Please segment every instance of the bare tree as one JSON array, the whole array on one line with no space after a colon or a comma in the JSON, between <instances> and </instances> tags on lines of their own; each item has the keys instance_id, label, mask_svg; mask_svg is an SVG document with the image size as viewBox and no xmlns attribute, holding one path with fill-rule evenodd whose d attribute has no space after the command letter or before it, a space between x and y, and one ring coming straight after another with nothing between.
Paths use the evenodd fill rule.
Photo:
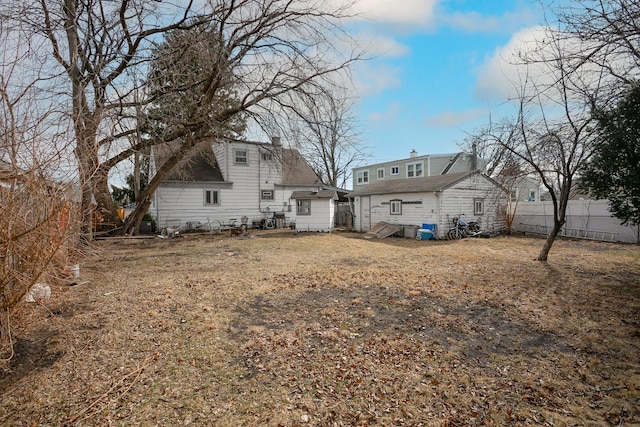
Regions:
<instances>
[{"instance_id":1,"label":"bare tree","mask_svg":"<svg viewBox=\"0 0 640 427\"><path fill-rule=\"evenodd\" d=\"M627 83L637 79L640 71L640 3L636 0L575 0L556 9L560 29L566 37L579 41L579 49L567 53L574 70L584 72L585 68L593 66L592 70L599 74L603 72L612 79L608 81L613 84L609 89L616 94L619 90L620 82Z\"/></svg>"},{"instance_id":2,"label":"bare tree","mask_svg":"<svg viewBox=\"0 0 640 427\"><path fill-rule=\"evenodd\" d=\"M553 204L553 223L537 259L546 262L553 243L566 222L566 211L575 179L592 154L594 145L591 110L601 95L605 79L602 73L594 76L591 69L586 75L574 67L574 47L564 33L549 28L544 39L533 49L520 52L521 69L525 69L515 99L517 106L517 113L513 119L507 119L499 127L486 129L480 133L480 138L498 153L506 153L507 157L518 164L524 174L535 175L546 189Z\"/></svg>"},{"instance_id":3,"label":"bare tree","mask_svg":"<svg viewBox=\"0 0 640 427\"><path fill-rule=\"evenodd\" d=\"M329 74L343 69L358 57L350 52L337 52L335 37L346 34L340 28L341 19L347 16L348 7L332 7L321 0L238 0L208 1L194 12L191 0L182 5L142 0L126 0L116 3L105 0L33 0L0 5L0 15L30 35L34 46L41 46L44 39L60 71L38 79L42 87L47 86L50 96L71 104L69 119L73 125L74 150L82 191L83 232L91 233L91 202L94 198L101 213L110 222L119 221L108 188L109 173L113 167L147 146L181 138L185 145L165 167L170 168L208 133L197 129L225 123L238 114L257 115L279 105L279 98L290 92L305 90ZM229 87L218 63L234 74L237 83L234 88L236 104L219 109L216 113L191 122L174 134L164 133L161 138L142 138L132 145L127 137L136 134L141 126L146 126L146 107L156 100L144 87L149 81L139 77L148 75L154 48L169 31L203 25L209 25L208 32L220 46L219 53L208 62L212 66L199 69L198 95L194 98L199 106L212 103ZM166 172L162 170L149 184L147 191L140 194L141 203L125 229L131 231L149 205L151 195ZM46 64L49 58L34 49L35 60ZM68 88L67 99L60 99L61 88ZM177 54L173 59L178 63L183 59Z\"/></svg>"},{"instance_id":4,"label":"bare tree","mask_svg":"<svg viewBox=\"0 0 640 427\"><path fill-rule=\"evenodd\" d=\"M127 136L134 134L137 126L132 95L137 92L135 73L144 68L153 40L164 32L183 25L191 12L191 1L172 20L169 16L161 20L162 4L136 0L126 0L118 3L95 0L43 0L41 1L11 2L2 6L2 14L29 36L32 46L48 46L48 52L33 49L31 61L48 64L51 69L56 70L50 58L58 65L57 71L51 71L49 76L39 78L37 83L45 93L56 97L69 113L67 117L73 130L73 149L79 174L79 181L82 192L82 228L85 236L90 236L93 212L92 199L96 201L101 215L111 222L118 222L118 217L109 192L108 181L110 169L117 161L111 161L114 152L120 152ZM66 99L59 97L62 91ZM166 26L160 22L169 22Z\"/></svg>"},{"instance_id":5,"label":"bare tree","mask_svg":"<svg viewBox=\"0 0 640 427\"><path fill-rule=\"evenodd\" d=\"M188 111L202 111L202 108L213 103L216 107L207 109L207 114L187 114L188 127L181 123L179 129L185 129L176 135L181 142L180 147L173 152L156 172L141 196L141 202L128 219L125 229L131 232L136 228L151 202L151 195L181 160L200 144L211 143L212 138L226 135L234 127L233 122L239 115L261 123L276 110L281 111L290 107L289 100L293 97L317 92L333 74L342 72L353 62L360 59L360 55L352 51L336 52L336 35L349 39L340 27L341 19L347 16L347 9L341 7L329 9L330 4L319 1L244 0L244 1L210 3L211 10L200 20L207 29L206 34L213 34L219 44L213 57L209 56L207 61L214 66L202 70L198 84L188 89L197 104ZM166 141L175 139L164 136Z\"/></svg>"},{"instance_id":6,"label":"bare tree","mask_svg":"<svg viewBox=\"0 0 640 427\"><path fill-rule=\"evenodd\" d=\"M349 180L352 167L367 157L362 145L357 127L357 121L353 113L354 101L346 95L345 91L336 86L335 89L323 89L320 93L314 94L309 93L301 94L292 100L284 127L289 139L299 150L312 167L322 182L327 185L344 188Z\"/></svg>"},{"instance_id":7,"label":"bare tree","mask_svg":"<svg viewBox=\"0 0 640 427\"><path fill-rule=\"evenodd\" d=\"M13 354L12 332L10 326L11 314L36 282L52 284L58 280L60 270L66 266L72 253L69 236L74 234L74 212L71 198L61 180L65 179L64 161L65 145L64 132L57 129L50 110L42 108L38 101L36 85L25 83L24 77L27 72L19 62L28 51L15 47L25 41L19 33L0 25L0 49L3 53L0 59L0 340L2 360L9 360ZM29 71L35 75L41 74L41 70L36 68Z\"/></svg>"}]
</instances>

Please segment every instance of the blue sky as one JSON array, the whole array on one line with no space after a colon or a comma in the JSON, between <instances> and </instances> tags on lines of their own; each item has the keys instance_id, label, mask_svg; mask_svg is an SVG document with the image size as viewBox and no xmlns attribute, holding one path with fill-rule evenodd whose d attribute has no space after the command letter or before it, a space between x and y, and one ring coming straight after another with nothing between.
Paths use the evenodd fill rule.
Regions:
<instances>
[{"instance_id":1,"label":"blue sky","mask_svg":"<svg viewBox=\"0 0 640 427\"><path fill-rule=\"evenodd\" d=\"M416 149L419 154L452 153L460 150L458 145L468 133L502 114L510 84L508 76L510 68L503 59L525 40L531 40L535 35L535 28L544 21L544 13L538 2L522 0L361 0L358 4L359 12L368 17L353 24L358 36L371 40L371 50L375 58L357 66L354 73L355 81L360 97L358 115L362 133L362 143L372 155L368 163L387 161L408 157L411 150Z\"/></svg>"}]
</instances>

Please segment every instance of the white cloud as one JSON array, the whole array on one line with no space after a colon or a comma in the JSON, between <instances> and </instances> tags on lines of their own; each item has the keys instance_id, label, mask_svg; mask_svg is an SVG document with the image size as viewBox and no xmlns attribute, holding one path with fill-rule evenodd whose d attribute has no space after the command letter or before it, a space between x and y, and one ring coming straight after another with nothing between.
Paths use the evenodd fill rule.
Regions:
<instances>
[{"instance_id":1,"label":"white cloud","mask_svg":"<svg viewBox=\"0 0 640 427\"><path fill-rule=\"evenodd\" d=\"M396 67L391 67L383 64L375 65L369 62L358 63L354 68L354 85L359 96L364 97L377 95L387 89L401 86L402 82L399 76L400 70Z\"/></svg>"},{"instance_id":2,"label":"white cloud","mask_svg":"<svg viewBox=\"0 0 640 427\"><path fill-rule=\"evenodd\" d=\"M521 57L537 48L543 41L546 33L544 28L540 26L525 29L515 33L507 44L496 49L480 68L476 85L476 91L479 96L484 99L506 100L515 96L517 90L521 88L525 80L544 78L547 74L542 65L523 65Z\"/></svg>"},{"instance_id":3,"label":"white cloud","mask_svg":"<svg viewBox=\"0 0 640 427\"><path fill-rule=\"evenodd\" d=\"M405 25L414 25L425 26L433 22L435 13L434 9L439 0L360 0L355 5L354 10L361 16L366 19L381 23L385 23Z\"/></svg>"},{"instance_id":4,"label":"white cloud","mask_svg":"<svg viewBox=\"0 0 640 427\"><path fill-rule=\"evenodd\" d=\"M407 45L400 43L393 38L371 32L366 32L354 36L360 42L360 46L365 47L367 55L377 57L400 57L408 55L410 53L410 49Z\"/></svg>"},{"instance_id":5,"label":"white cloud","mask_svg":"<svg viewBox=\"0 0 640 427\"><path fill-rule=\"evenodd\" d=\"M530 25L536 22L537 18L536 14L529 8L525 7L512 11L508 11L499 16L487 16L475 11L447 14L442 16L442 22L453 28L473 33L496 33L513 32L525 25Z\"/></svg>"},{"instance_id":6,"label":"white cloud","mask_svg":"<svg viewBox=\"0 0 640 427\"><path fill-rule=\"evenodd\" d=\"M399 117L401 109L400 104L393 102L388 104L385 110L371 113L367 119L370 125L375 126L388 126L394 124L395 120Z\"/></svg>"},{"instance_id":7,"label":"white cloud","mask_svg":"<svg viewBox=\"0 0 640 427\"><path fill-rule=\"evenodd\" d=\"M435 127L456 127L478 119L487 117L487 110L482 108L475 109L458 112L456 111L445 111L427 118L426 123L427 125Z\"/></svg>"}]
</instances>

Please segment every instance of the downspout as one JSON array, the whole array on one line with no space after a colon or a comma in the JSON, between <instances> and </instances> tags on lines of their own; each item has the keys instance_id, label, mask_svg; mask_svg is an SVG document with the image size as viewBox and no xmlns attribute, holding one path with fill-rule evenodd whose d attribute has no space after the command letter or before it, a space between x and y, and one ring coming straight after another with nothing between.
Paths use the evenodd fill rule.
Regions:
<instances>
[{"instance_id":1,"label":"downspout","mask_svg":"<svg viewBox=\"0 0 640 427\"><path fill-rule=\"evenodd\" d=\"M431 156L428 156L427 159L427 176L431 176Z\"/></svg>"},{"instance_id":2,"label":"downspout","mask_svg":"<svg viewBox=\"0 0 640 427\"><path fill-rule=\"evenodd\" d=\"M258 147L258 198L258 202L259 212L262 212L261 203L261 162L262 152L260 151L260 147ZM274 200L275 198L275 186L274 188Z\"/></svg>"},{"instance_id":3,"label":"downspout","mask_svg":"<svg viewBox=\"0 0 640 427\"><path fill-rule=\"evenodd\" d=\"M441 216L441 191L434 191L434 194L436 198L436 216L437 232L436 239L440 238L441 232L441 223L442 225Z\"/></svg>"}]
</instances>

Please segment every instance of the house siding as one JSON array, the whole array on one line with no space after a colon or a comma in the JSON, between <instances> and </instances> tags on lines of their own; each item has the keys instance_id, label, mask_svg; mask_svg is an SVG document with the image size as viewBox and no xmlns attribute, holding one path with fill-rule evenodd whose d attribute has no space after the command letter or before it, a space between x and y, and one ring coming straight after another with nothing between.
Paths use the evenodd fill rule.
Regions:
<instances>
[{"instance_id":1,"label":"house siding","mask_svg":"<svg viewBox=\"0 0 640 427\"><path fill-rule=\"evenodd\" d=\"M182 226L189 222L198 221L202 223L215 220L224 223L228 223L230 219L235 219L239 223L242 216L247 216L250 221L259 220L274 212L285 212L285 222L296 221L295 207L290 199L292 192L298 190L308 190L310 187L290 187L282 188L274 185L274 200L260 200L260 193L254 190L238 191L235 184L231 187L225 184L207 183L193 183L187 186L183 185L161 185L156 192L154 203L150 209L159 227L174 226ZM219 190L219 205L204 205L204 190ZM245 194L244 199L237 194ZM184 208L189 205L189 209Z\"/></svg>"},{"instance_id":2,"label":"house siding","mask_svg":"<svg viewBox=\"0 0 640 427\"><path fill-rule=\"evenodd\" d=\"M374 195L370 196L370 214L371 225L382 221L395 224L408 225L415 225L419 226L423 223L434 223L437 219L437 198L433 194L419 193L399 193L401 194L383 195ZM399 215L395 214L391 214L390 204L391 200L402 200L402 213ZM361 231L365 231L370 228L369 224L362 224ZM361 202L368 196L361 196L359 201ZM355 212L359 212L359 206ZM365 212L367 207L363 206Z\"/></svg>"},{"instance_id":3,"label":"house siding","mask_svg":"<svg viewBox=\"0 0 640 427\"><path fill-rule=\"evenodd\" d=\"M296 218L296 232L329 232L333 231L335 208L335 203L329 199L311 199L311 215L298 215Z\"/></svg>"},{"instance_id":4,"label":"house siding","mask_svg":"<svg viewBox=\"0 0 640 427\"><path fill-rule=\"evenodd\" d=\"M500 207L506 200L506 195L497 187L482 175L475 175L464 181L445 190L441 196L439 230L440 236L444 236L447 230L453 226L453 217L463 218L466 221L477 221L484 230L497 232L504 229L506 225L504 219L500 213ZM484 203L483 215L474 215L474 199L483 199Z\"/></svg>"}]
</instances>

